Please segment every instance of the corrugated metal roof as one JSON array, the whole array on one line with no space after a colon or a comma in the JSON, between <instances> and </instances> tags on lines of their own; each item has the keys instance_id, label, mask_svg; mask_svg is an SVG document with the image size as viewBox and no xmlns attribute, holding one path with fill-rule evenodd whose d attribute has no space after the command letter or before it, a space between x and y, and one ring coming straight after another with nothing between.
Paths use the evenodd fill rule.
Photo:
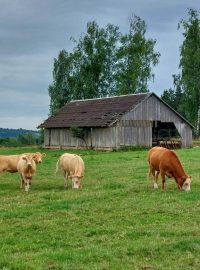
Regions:
<instances>
[{"instance_id":1,"label":"corrugated metal roof","mask_svg":"<svg viewBox=\"0 0 200 270\"><path fill-rule=\"evenodd\" d=\"M149 93L143 93L141 94L136 94L120 96L93 99L72 101L64 106L54 115L48 118L48 119L38 126L38 128L60 128L76 126L77 127L101 127L110 126L116 122L125 113L132 109L140 103L151 94Z\"/></svg>"}]
</instances>

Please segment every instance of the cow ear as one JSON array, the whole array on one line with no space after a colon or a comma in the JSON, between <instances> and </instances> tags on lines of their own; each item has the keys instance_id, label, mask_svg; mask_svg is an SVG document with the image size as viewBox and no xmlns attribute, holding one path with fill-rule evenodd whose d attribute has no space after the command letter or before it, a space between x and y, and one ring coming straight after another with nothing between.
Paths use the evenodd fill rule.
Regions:
<instances>
[{"instance_id":1,"label":"cow ear","mask_svg":"<svg viewBox=\"0 0 200 270\"><path fill-rule=\"evenodd\" d=\"M37 158L37 154L35 154L31 157L34 159Z\"/></svg>"}]
</instances>

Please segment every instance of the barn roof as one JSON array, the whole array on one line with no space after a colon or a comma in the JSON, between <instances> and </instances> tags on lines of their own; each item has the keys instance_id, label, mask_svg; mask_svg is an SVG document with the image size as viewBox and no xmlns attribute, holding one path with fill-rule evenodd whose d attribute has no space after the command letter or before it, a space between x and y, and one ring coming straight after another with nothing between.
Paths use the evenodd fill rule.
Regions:
<instances>
[{"instance_id":1,"label":"barn roof","mask_svg":"<svg viewBox=\"0 0 200 270\"><path fill-rule=\"evenodd\" d=\"M111 126L117 121L127 112L133 109L145 99L152 95L156 96L159 100L163 102L160 98L153 93L143 93L139 94L134 94L119 96L92 99L82 100L78 100L72 101L68 103L59 110L52 116L39 125L38 128L57 128L74 127L104 127ZM172 110L182 118L191 126L185 119L170 107ZM168 107L168 105L164 102Z\"/></svg>"}]
</instances>

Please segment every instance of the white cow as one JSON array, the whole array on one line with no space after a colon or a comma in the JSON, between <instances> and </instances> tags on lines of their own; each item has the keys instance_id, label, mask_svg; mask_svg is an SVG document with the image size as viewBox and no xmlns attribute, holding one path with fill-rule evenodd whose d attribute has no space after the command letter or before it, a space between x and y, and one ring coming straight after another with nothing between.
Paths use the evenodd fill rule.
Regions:
<instances>
[{"instance_id":1,"label":"white cow","mask_svg":"<svg viewBox=\"0 0 200 270\"><path fill-rule=\"evenodd\" d=\"M19 160L17 165L17 169L20 175L21 181L21 188L25 187L25 191L28 191L31 185L31 181L34 174L35 174L36 168L36 164L32 156L33 155L24 154L26 155L22 155Z\"/></svg>"},{"instance_id":2,"label":"white cow","mask_svg":"<svg viewBox=\"0 0 200 270\"><path fill-rule=\"evenodd\" d=\"M59 165L62 170L64 174L64 187L67 188L68 177L72 179L72 188L80 188L81 186L81 180L83 177L85 168L84 163L81 157L75 154L72 154L66 153L62 155L61 155L57 162L56 167L56 172L58 171Z\"/></svg>"}]
</instances>

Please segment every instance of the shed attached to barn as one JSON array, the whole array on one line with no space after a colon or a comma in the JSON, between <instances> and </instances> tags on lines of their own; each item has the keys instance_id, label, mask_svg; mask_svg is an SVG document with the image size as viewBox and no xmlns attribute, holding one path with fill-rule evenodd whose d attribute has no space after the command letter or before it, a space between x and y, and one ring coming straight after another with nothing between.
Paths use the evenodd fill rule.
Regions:
<instances>
[{"instance_id":1,"label":"shed attached to barn","mask_svg":"<svg viewBox=\"0 0 200 270\"><path fill-rule=\"evenodd\" d=\"M72 101L64 106L55 114L38 126L38 128L44 128L44 147L49 148L85 148L86 145L94 149L119 149L125 146L142 146L151 147L157 139L159 142L159 130L163 129L176 130L180 137L182 147L192 147L192 132L193 126L184 118L163 101L155 93L143 93L141 94L135 94L102 98ZM73 137L71 127L78 127L84 129L85 133L84 140ZM168 139L171 140L170 136L174 136L172 132Z\"/></svg>"}]
</instances>

